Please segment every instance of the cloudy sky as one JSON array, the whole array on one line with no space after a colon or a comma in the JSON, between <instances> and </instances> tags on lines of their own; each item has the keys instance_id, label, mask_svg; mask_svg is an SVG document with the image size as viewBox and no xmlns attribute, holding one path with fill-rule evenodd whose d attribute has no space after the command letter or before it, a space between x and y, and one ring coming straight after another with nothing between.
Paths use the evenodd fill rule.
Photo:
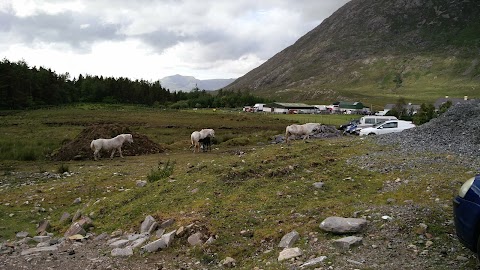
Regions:
<instances>
[{"instance_id":1,"label":"cloudy sky","mask_svg":"<svg viewBox=\"0 0 480 270\"><path fill-rule=\"evenodd\" d=\"M69 73L72 78L82 74L98 75L136 79L157 80L167 76L178 74L204 79L240 77L288 46L319 24L349 0L157 0L0 0L0 58L12 61L24 60L31 66L50 68L60 74Z\"/></svg>"}]
</instances>

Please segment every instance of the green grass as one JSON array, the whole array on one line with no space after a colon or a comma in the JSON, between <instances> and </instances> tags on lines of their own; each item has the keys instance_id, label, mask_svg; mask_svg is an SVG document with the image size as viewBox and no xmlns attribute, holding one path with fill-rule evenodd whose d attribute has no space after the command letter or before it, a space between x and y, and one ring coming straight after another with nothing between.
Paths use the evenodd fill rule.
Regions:
<instances>
[{"instance_id":1,"label":"green grass","mask_svg":"<svg viewBox=\"0 0 480 270\"><path fill-rule=\"evenodd\" d=\"M449 235L442 223L452 218L451 211L441 211L431 199L433 194L440 199L448 202L458 187L453 182L468 176L467 170L440 162L429 167L413 167L408 170L377 173L355 166L349 160L353 157L377 151L389 152L388 148L378 146L357 137L344 137L325 140L295 141L290 145L269 143L270 135L283 133L285 126L294 122L330 122L335 125L346 122L352 116L278 115L248 114L224 111L165 111L139 107L85 107L81 107L23 112L2 117L2 129L12 133L29 128L24 126L49 114L49 125L40 124L28 139L35 142L41 140L36 134L50 134L50 139L59 146L66 139L73 139L83 126L78 124L89 117L99 121L110 119L131 125L132 129L147 135L157 142L169 146L165 153L142 156L127 156L123 159L54 162L39 158L34 161L2 160L0 170L0 239L13 239L17 231L35 232L35 223L43 219L50 219L55 235L62 235L69 226L58 221L64 212L74 213L78 210L93 216L94 233L111 232L115 230L136 231L147 215L153 215L158 220L175 219L175 226L187 225L195 222L219 238L207 249L191 249L188 254L205 263L230 256L241 262L243 269L253 269L259 259L272 262L266 269L286 269L284 264L276 262L277 252L264 253L266 246L275 246L285 233L295 229L303 236L313 232L318 234L319 241L330 241L333 236L320 231L318 226L323 219L331 215L351 217L353 213L387 205L387 198L394 198L401 206L405 200L412 200L416 205L433 210L418 218L427 220L439 242ZM190 131L206 126L215 128L218 140L210 153L194 153L188 148ZM399 178L416 179L396 189L382 192L384 184ZM136 186L137 180L147 180L158 173L162 175L141 188ZM45 176L44 172L59 173L66 170L73 174L59 178ZM307 252L306 257L318 255L307 248L308 244L303 239L297 244ZM385 164L404 162L404 157L394 156L385 160ZM174 244L169 252L185 252L181 244ZM324 182L324 188L316 190L312 185L320 181ZM251 231L251 237L244 237L239 233L243 230ZM74 205L73 201L79 197L83 198L81 205ZM445 156L432 154L438 160L446 160ZM26 139L20 135L17 141L22 142Z\"/></svg>"}]
</instances>

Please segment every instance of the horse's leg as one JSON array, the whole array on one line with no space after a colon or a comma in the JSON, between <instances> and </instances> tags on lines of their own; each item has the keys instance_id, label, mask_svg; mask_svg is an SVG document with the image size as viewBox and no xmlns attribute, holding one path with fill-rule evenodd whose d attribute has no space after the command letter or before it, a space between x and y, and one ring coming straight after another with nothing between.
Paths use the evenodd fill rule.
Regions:
<instances>
[{"instance_id":1,"label":"horse's leg","mask_svg":"<svg viewBox=\"0 0 480 270\"><path fill-rule=\"evenodd\" d=\"M119 147L118 150L119 153L121 158L123 158L122 151L121 152L121 147Z\"/></svg>"},{"instance_id":2,"label":"horse's leg","mask_svg":"<svg viewBox=\"0 0 480 270\"><path fill-rule=\"evenodd\" d=\"M97 148L94 152L94 160L97 161L100 156L99 154L100 150L98 149Z\"/></svg>"},{"instance_id":3,"label":"horse's leg","mask_svg":"<svg viewBox=\"0 0 480 270\"><path fill-rule=\"evenodd\" d=\"M113 148L110 158L113 159L116 149L117 148Z\"/></svg>"}]
</instances>

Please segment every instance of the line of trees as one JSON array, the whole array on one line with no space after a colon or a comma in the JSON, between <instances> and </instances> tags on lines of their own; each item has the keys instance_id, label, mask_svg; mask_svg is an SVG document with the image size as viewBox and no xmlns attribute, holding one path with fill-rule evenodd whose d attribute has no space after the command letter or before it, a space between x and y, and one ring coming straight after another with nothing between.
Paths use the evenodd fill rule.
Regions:
<instances>
[{"instance_id":1,"label":"line of trees","mask_svg":"<svg viewBox=\"0 0 480 270\"><path fill-rule=\"evenodd\" d=\"M240 107L257 103L265 103L270 101L254 96L248 92L235 92L220 90L214 94L197 88L189 92L171 91L162 87L160 81L151 82L144 80L131 80L123 77L117 78L98 76L82 75L71 80L69 74L57 74L50 69L31 67L24 61L13 62L3 59L0 63L0 109L25 109L68 104L80 102L141 104L151 106L159 106L171 108L187 108Z\"/></svg>"}]
</instances>

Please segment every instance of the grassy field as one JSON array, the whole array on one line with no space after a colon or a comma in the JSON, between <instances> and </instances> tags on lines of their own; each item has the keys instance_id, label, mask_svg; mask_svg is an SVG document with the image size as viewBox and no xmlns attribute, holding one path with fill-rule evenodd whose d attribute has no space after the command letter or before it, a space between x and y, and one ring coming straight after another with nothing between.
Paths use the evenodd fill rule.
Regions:
<instances>
[{"instance_id":1,"label":"grassy field","mask_svg":"<svg viewBox=\"0 0 480 270\"><path fill-rule=\"evenodd\" d=\"M439 216L432 217L430 212L421 217L428 221L437 238L448 238L452 231L436 224L451 219L451 211L447 211L437 202L432 202L432 195L441 202L450 202L452 195L458 187L451 184L458 176L468 177L467 168L438 166L412 168L406 171L393 171L378 173L351 164L348 159L375 151L389 151L357 137L343 137L325 140L313 140L308 143L297 141L290 145L270 144L271 136L283 133L286 124L317 121L337 125L349 120L348 116L335 117L302 115L276 115L250 114L220 110L182 111L169 111L133 106L107 106L90 104L56 109L20 112L1 116L0 217L0 240L12 239L18 231L35 232L35 223L45 219L51 220L54 234L62 235L70 224L58 222L64 211L73 214L78 210L94 218L94 233L111 232L115 230L136 231L146 215L152 215L158 220L175 219L176 226L198 223L218 239L206 250L194 250L192 255L204 263L221 260L228 255L242 261L243 269L251 269L261 261L270 261L263 269L286 269L284 264L276 262L277 252L264 252L274 247L284 234L294 229L302 235L298 245L306 250L309 243L307 236L312 233L322 241L332 239L332 235L320 232L318 224L328 216L350 216L355 212L388 205L387 199L392 198L401 203L409 200L420 206L441 210L433 212ZM159 154L100 160L53 162L43 157L66 141L73 140L82 129L93 123L121 123L165 146L167 151ZM204 127L215 128L218 139L213 151L206 153L192 153L189 147L189 133ZM165 163L170 163L172 171L167 177L153 180L144 188L136 187L137 180L146 180ZM383 191L384 184L400 178L416 180L397 189ZM316 182L325 182L325 188L317 190L311 187ZM384 162L403 162L401 157L392 157ZM181 244L175 244L171 250L182 252ZM61 176L58 171L69 171L71 176ZM82 203L72 204L80 196ZM317 255L311 250L307 257ZM241 231L252 232L247 237ZM438 154L437 160L447 158Z\"/></svg>"}]
</instances>

